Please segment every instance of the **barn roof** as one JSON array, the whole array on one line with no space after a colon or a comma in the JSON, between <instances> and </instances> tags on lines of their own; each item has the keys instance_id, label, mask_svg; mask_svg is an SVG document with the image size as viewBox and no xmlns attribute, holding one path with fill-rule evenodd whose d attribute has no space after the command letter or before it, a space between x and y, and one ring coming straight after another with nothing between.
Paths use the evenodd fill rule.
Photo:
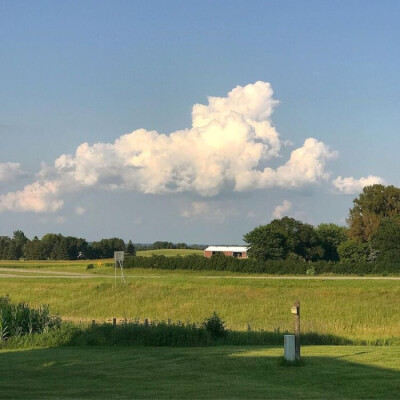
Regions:
<instances>
[{"instance_id":1,"label":"barn roof","mask_svg":"<svg viewBox=\"0 0 400 400\"><path fill-rule=\"evenodd\" d=\"M230 252L246 252L249 248L250 247L242 246L210 246L206 248L205 251L209 251Z\"/></svg>"}]
</instances>

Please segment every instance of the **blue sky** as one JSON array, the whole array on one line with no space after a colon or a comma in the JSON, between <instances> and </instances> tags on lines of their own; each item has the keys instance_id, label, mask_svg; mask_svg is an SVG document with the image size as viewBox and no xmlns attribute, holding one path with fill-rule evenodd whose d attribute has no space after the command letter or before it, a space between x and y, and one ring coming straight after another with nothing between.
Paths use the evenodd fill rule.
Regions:
<instances>
[{"instance_id":1,"label":"blue sky","mask_svg":"<svg viewBox=\"0 0 400 400\"><path fill-rule=\"evenodd\" d=\"M288 215L315 225L325 221L343 224L353 201L364 185L379 182L398 186L400 127L399 33L400 3L396 1L201 1L84 1L53 2L1 1L0 6L0 221L0 234L12 235L13 230L22 229L30 237L50 232L82 236L90 240L113 236L140 242L164 240L211 244L240 244L243 233L278 216ZM202 116L196 120L191 113L196 109Z\"/></svg>"}]
</instances>

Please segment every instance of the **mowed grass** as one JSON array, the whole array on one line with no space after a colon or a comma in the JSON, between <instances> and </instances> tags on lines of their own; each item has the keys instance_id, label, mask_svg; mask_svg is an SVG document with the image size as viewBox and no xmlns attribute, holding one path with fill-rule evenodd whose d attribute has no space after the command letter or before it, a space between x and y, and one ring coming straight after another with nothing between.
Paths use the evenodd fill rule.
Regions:
<instances>
[{"instance_id":1,"label":"mowed grass","mask_svg":"<svg viewBox=\"0 0 400 400\"><path fill-rule=\"evenodd\" d=\"M19 351L0 351L0 399L67 399L74 398L97 399L125 398L190 399L285 399L289 398L310 399L397 399L400 392L400 347L315 346L303 347L302 352L304 363L303 367L285 367L280 364L283 348L239 347L176 348L162 348L118 347L68 347Z\"/></svg>"},{"instance_id":2,"label":"mowed grass","mask_svg":"<svg viewBox=\"0 0 400 400\"><path fill-rule=\"evenodd\" d=\"M52 312L72 321L107 321L114 317L121 319L140 319L202 322L215 311L222 317L228 329L242 331L249 329L271 331L293 331L293 317L290 313L290 307L297 298L301 301L301 332L313 332L323 335L333 335L350 339L372 342L389 340L393 343L400 340L400 308L398 304L400 296L400 281L384 280L337 280L313 279L307 280L285 279L259 279L252 275L198 271L171 271L134 269L125 271L128 284L114 286L113 269L109 267L99 267L86 271L85 266L69 265L74 272L108 275L109 277L97 276L91 279L53 278L30 279L26 278L0 278L0 295L9 294L14 302L24 301L33 305L48 304ZM54 271L55 266L48 269Z\"/></svg>"}]
</instances>

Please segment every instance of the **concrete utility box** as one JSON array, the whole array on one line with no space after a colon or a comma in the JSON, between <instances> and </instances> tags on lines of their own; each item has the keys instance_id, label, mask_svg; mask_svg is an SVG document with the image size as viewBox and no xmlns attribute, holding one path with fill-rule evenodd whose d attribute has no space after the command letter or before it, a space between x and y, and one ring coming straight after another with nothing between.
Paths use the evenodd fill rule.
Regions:
<instances>
[{"instance_id":1,"label":"concrete utility box","mask_svg":"<svg viewBox=\"0 0 400 400\"><path fill-rule=\"evenodd\" d=\"M284 358L289 361L295 361L296 358L295 353L295 335L284 335Z\"/></svg>"}]
</instances>

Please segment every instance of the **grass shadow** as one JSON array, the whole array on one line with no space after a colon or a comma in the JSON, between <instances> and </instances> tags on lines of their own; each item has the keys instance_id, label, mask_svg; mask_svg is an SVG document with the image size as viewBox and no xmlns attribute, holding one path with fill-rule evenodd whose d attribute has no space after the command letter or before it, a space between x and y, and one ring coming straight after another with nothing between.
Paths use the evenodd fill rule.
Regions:
<instances>
[{"instance_id":1,"label":"grass shadow","mask_svg":"<svg viewBox=\"0 0 400 400\"><path fill-rule=\"evenodd\" d=\"M231 398L246 399L269 398L277 399L296 398L353 399L370 398L396 399L400 391L400 367L399 362L400 348L372 347L364 348L349 346L313 346L304 348L304 366L297 368L286 368L279 365L282 353L282 348L238 347L199 347L195 348L103 346L89 347L76 346L20 351L0 352L0 398L43 398L54 399L77 398L97 399L130 398L222 399Z\"/></svg>"}]
</instances>

